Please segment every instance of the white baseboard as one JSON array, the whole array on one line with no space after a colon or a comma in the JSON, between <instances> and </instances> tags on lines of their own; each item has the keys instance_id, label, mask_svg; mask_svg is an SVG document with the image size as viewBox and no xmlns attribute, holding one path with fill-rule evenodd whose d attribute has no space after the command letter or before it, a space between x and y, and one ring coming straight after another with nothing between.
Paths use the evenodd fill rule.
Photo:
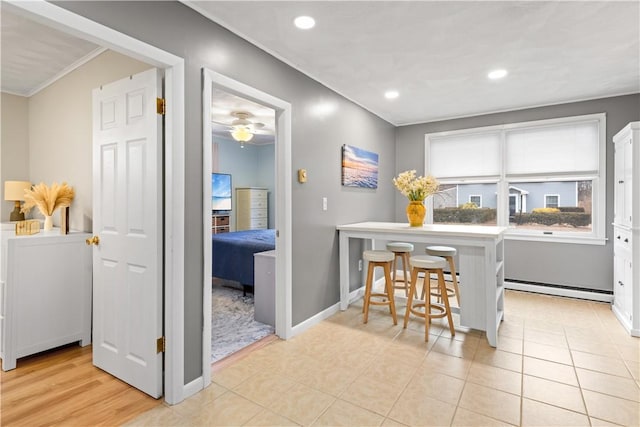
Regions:
<instances>
[{"instance_id":1,"label":"white baseboard","mask_svg":"<svg viewBox=\"0 0 640 427\"><path fill-rule=\"evenodd\" d=\"M612 295L605 294L594 292L559 288L528 284L517 283L505 281L505 288L510 289L552 295L569 297L610 303L613 299ZM331 316L335 314L339 311L340 303L337 303L324 310L293 327L291 337L295 336L303 332ZM350 292L348 299L350 304L362 298L364 294L364 286ZM383 285L384 277L377 279L374 286ZM401 296L396 296L398 302L403 302L407 299ZM451 276L445 273L445 280L451 280Z\"/></svg>"},{"instance_id":2,"label":"white baseboard","mask_svg":"<svg viewBox=\"0 0 640 427\"><path fill-rule=\"evenodd\" d=\"M340 311L340 304L339 302L324 310L293 327L291 337L295 336L305 331L315 325L337 313ZM364 294L364 286L363 286L349 293L348 300L350 304L362 298ZM384 278L381 278L376 281L376 285L379 283L384 283Z\"/></svg>"},{"instance_id":3,"label":"white baseboard","mask_svg":"<svg viewBox=\"0 0 640 427\"><path fill-rule=\"evenodd\" d=\"M623 327L631 336L636 337L640 337L640 329L634 329L627 319L625 315L621 312L616 305L612 305L612 311L620 323Z\"/></svg>"},{"instance_id":4,"label":"white baseboard","mask_svg":"<svg viewBox=\"0 0 640 427\"><path fill-rule=\"evenodd\" d=\"M340 304L339 302L309 318L293 327L292 326L291 333L292 331L291 338L305 331L315 325L337 313L339 310Z\"/></svg>"},{"instance_id":5,"label":"white baseboard","mask_svg":"<svg viewBox=\"0 0 640 427\"><path fill-rule=\"evenodd\" d=\"M199 392L204 388L203 384L204 378L201 376L184 385L183 390L183 399L186 399L194 395Z\"/></svg>"},{"instance_id":6,"label":"white baseboard","mask_svg":"<svg viewBox=\"0 0 640 427\"><path fill-rule=\"evenodd\" d=\"M586 290L580 290L560 288L547 286L510 282L506 280L504 285L506 289L517 290L537 293L551 295L575 298L610 303L613 301L613 295L594 292Z\"/></svg>"},{"instance_id":7,"label":"white baseboard","mask_svg":"<svg viewBox=\"0 0 640 427\"><path fill-rule=\"evenodd\" d=\"M350 304L364 297L364 286L361 287L351 292L350 291L348 299L349 303Z\"/></svg>"}]
</instances>

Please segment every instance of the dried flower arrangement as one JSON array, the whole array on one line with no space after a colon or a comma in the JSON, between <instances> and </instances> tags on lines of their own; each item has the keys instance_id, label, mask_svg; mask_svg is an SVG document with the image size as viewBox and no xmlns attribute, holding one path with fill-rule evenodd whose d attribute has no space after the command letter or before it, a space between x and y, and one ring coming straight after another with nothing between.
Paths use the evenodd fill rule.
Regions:
<instances>
[{"instance_id":1,"label":"dried flower arrangement","mask_svg":"<svg viewBox=\"0 0 640 427\"><path fill-rule=\"evenodd\" d=\"M25 202L20 212L26 213L30 211L33 207L37 207L40 212L46 217L50 217L58 208L69 207L75 195L75 190L64 182L60 184L54 182L50 187L42 183L35 185L29 190L25 190Z\"/></svg>"}]
</instances>

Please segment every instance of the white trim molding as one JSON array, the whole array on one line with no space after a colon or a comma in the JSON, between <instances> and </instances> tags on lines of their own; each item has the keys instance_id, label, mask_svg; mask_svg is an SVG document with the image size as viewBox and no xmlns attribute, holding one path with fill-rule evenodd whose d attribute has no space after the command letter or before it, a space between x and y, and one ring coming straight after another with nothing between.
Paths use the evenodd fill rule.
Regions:
<instances>
[{"instance_id":1,"label":"white trim molding","mask_svg":"<svg viewBox=\"0 0 640 427\"><path fill-rule=\"evenodd\" d=\"M202 215L204 228L203 233L204 254L203 313L205 320L203 330L203 387L207 387L211 382L211 371L210 367L211 353L210 347L211 337L211 300L211 261L212 257L211 238L211 204L210 173L212 169L212 138L210 116L212 97L212 89L216 88L266 106L275 110L276 122L275 160L276 168L275 202L276 206L276 249L275 332L281 339L289 339L294 335L292 327L292 214L291 189L292 183L291 160L291 104L257 89L206 68L203 68L203 175L204 194Z\"/></svg>"},{"instance_id":2,"label":"white trim molding","mask_svg":"<svg viewBox=\"0 0 640 427\"><path fill-rule=\"evenodd\" d=\"M581 290L566 288L533 284L512 282L506 280L504 285L506 289L530 292L548 295L558 296L582 299L610 303L613 301L613 295L586 290Z\"/></svg>"},{"instance_id":3,"label":"white trim molding","mask_svg":"<svg viewBox=\"0 0 640 427\"><path fill-rule=\"evenodd\" d=\"M201 376L184 385L183 398L186 399L196 394L201 391L204 387L204 381L203 376Z\"/></svg>"},{"instance_id":4,"label":"white trim molding","mask_svg":"<svg viewBox=\"0 0 640 427\"><path fill-rule=\"evenodd\" d=\"M134 38L43 0L26 1L4 0L3 7L10 7L12 11L40 23L163 69L165 73L165 91L166 107L164 143L165 147L164 172L165 176L164 197L164 258L165 262L164 285L164 331L167 345L165 355L164 382L164 400L170 404L176 404L184 399L184 221L184 135L185 131L184 118L184 90L185 84L184 59Z\"/></svg>"},{"instance_id":5,"label":"white trim molding","mask_svg":"<svg viewBox=\"0 0 640 427\"><path fill-rule=\"evenodd\" d=\"M424 159L425 175L434 174L441 184L452 184L456 185L469 184L496 183L497 187L496 217L498 226L509 227L505 235L505 239L597 245L606 245L606 113L596 113L584 115L504 124L431 133L424 135L425 153ZM558 181L592 181L592 196L591 231L544 230L537 230L510 226L508 211L510 196L509 191L521 183L554 182ZM584 163L583 169L577 169L565 164L561 169L530 169L522 168L522 155L511 163L507 160L510 143L507 139L509 132L539 131L556 126L585 126L594 128L589 142L597 140L597 147L594 145L583 151L591 155ZM469 170L460 166L453 170L432 170L432 165L444 164L432 155L438 146L431 146L439 140L443 146L443 138L453 138L454 148L461 150L468 146L478 148L490 149L492 162L490 168L479 168L475 170ZM433 198L428 198L427 203L427 223L433 222ZM452 148L448 148L441 156L450 156ZM509 164L514 165L515 169L510 169ZM479 137L485 138L478 140L472 139ZM573 146L568 145L567 151Z\"/></svg>"}]
</instances>

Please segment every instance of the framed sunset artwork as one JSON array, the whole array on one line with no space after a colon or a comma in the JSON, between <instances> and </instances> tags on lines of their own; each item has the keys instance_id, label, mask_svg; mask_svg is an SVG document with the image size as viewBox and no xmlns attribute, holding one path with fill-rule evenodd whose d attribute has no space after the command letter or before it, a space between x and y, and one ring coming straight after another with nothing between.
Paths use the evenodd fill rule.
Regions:
<instances>
[{"instance_id":1,"label":"framed sunset artwork","mask_svg":"<svg viewBox=\"0 0 640 427\"><path fill-rule=\"evenodd\" d=\"M342 147L342 186L377 189L378 185L378 154L353 146L344 144Z\"/></svg>"}]
</instances>

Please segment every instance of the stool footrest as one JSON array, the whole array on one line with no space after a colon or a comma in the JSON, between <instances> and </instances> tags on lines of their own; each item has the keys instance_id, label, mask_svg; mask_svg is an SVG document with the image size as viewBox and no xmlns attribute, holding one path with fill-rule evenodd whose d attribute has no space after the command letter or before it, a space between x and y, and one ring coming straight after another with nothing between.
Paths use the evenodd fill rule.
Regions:
<instances>
[{"instance_id":1,"label":"stool footrest","mask_svg":"<svg viewBox=\"0 0 640 427\"><path fill-rule=\"evenodd\" d=\"M386 300L382 301L369 300L369 304L374 305L389 305L391 304L391 300L389 298L387 294L375 293L370 294L370 298L376 297L379 298L383 298Z\"/></svg>"},{"instance_id":2,"label":"stool footrest","mask_svg":"<svg viewBox=\"0 0 640 427\"><path fill-rule=\"evenodd\" d=\"M430 293L431 296L441 296L440 290L434 287L433 287L431 292ZM456 295L455 290L455 289L447 287L447 289L446 287L448 297L452 297Z\"/></svg>"},{"instance_id":3,"label":"stool footrest","mask_svg":"<svg viewBox=\"0 0 640 427\"><path fill-rule=\"evenodd\" d=\"M427 316L431 318L442 318L447 316L446 310L444 306L437 304L431 303L430 306L432 310L434 309L439 311L439 313L426 313L426 304L424 303L414 303L411 308L410 312L420 317L424 317ZM418 308L424 308L425 310L415 310L416 306Z\"/></svg>"}]
</instances>

